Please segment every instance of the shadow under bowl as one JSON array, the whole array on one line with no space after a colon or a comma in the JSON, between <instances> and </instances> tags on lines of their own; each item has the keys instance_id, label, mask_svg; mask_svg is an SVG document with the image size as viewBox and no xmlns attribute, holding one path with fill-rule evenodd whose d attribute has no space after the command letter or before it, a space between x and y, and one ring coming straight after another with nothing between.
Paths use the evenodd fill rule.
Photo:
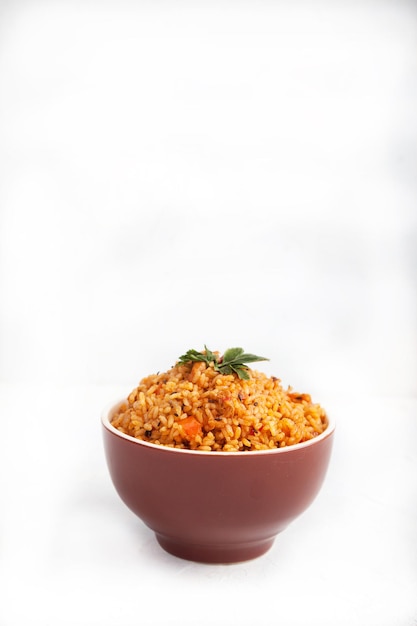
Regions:
<instances>
[{"instance_id":1,"label":"shadow under bowl","mask_svg":"<svg viewBox=\"0 0 417 626\"><path fill-rule=\"evenodd\" d=\"M152 444L121 433L111 425L110 418L124 401L120 401L104 412L102 418L105 455L110 475L115 488L122 501L154 532L159 543L167 552L184 559L209 563L235 563L259 557L270 549L277 534L281 532L311 504L319 492L329 465L335 426L331 418L326 430L320 435L306 442L274 450L243 452L211 452L184 450Z\"/></svg>"}]
</instances>

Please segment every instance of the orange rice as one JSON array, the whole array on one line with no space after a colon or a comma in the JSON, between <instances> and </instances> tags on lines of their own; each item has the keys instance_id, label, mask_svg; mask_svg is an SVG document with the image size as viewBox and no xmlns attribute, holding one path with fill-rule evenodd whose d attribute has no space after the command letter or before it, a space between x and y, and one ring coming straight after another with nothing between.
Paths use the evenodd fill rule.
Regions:
<instances>
[{"instance_id":1,"label":"orange rice","mask_svg":"<svg viewBox=\"0 0 417 626\"><path fill-rule=\"evenodd\" d=\"M293 392L291 386L284 390L279 379L248 368L250 380L241 380L235 374L224 375L202 362L182 364L178 363L168 371L145 377L113 416L111 421L114 427L126 434L155 444L192 450L237 452L280 448L309 440L323 432L327 426L326 413L320 405L312 403L310 395Z\"/></svg>"}]
</instances>

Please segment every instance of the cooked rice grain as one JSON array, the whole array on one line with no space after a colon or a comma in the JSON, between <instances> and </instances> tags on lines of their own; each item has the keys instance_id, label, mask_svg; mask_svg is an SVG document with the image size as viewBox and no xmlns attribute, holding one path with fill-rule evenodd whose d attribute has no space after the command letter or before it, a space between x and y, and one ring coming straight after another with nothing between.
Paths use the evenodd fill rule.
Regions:
<instances>
[{"instance_id":1,"label":"cooked rice grain","mask_svg":"<svg viewBox=\"0 0 417 626\"><path fill-rule=\"evenodd\" d=\"M131 393L127 400L112 417L112 425L125 434L159 445L187 449L209 451L248 451L273 449L296 444L314 438L327 428L327 418L324 410L319 404L313 404L309 395L296 393L290 388L284 390L279 379L249 369L250 380L242 380L234 375L223 375L201 361L193 364L177 364L167 372L145 377Z\"/></svg>"}]
</instances>

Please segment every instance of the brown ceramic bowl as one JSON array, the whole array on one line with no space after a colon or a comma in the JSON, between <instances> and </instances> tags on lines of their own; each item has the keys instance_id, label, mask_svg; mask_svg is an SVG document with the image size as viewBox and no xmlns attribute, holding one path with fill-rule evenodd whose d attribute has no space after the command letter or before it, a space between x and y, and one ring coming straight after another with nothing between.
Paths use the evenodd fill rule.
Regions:
<instances>
[{"instance_id":1,"label":"brown ceramic bowl","mask_svg":"<svg viewBox=\"0 0 417 626\"><path fill-rule=\"evenodd\" d=\"M110 424L110 417L122 405L122 401L104 412L102 418L105 452L110 475L116 490L123 501L155 534L160 545L169 553L188 560L212 563L230 563L248 560L264 554L272 545L277 534L282 531L313 502L321 487L328 467L334 435L334 425L331 419L325 432L308 442L269 451L235 452L209 452L178 449L155 445L121 433Z\"/></svg>"}]
</instances>

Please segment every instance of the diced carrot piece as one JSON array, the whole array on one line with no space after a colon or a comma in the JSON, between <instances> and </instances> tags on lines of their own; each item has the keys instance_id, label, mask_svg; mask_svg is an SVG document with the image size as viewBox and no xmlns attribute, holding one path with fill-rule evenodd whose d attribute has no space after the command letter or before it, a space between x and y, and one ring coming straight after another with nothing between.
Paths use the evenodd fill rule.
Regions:
<instances>
[{"instance_id":1,"label":"diced carrot piece","mask_svg":"<svg viewBox=\"0 0 417 626\"><path fill-rule=\"evenodd\" d=\"M179 422L183 429L187 437L191 438L201 433L202 430L199 421L191 416L184 419Z\"/></svg>"}]
</instances>

